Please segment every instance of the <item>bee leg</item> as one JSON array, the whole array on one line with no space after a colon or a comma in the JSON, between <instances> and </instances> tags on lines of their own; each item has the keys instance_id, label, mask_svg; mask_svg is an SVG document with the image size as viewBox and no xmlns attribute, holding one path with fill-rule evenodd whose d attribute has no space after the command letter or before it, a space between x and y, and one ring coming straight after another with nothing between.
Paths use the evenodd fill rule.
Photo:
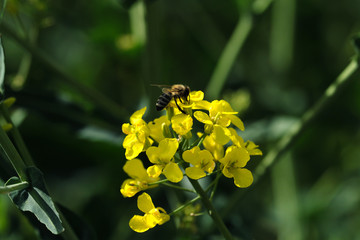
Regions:
<instances>
[{"instance_id":1,"label":"bee leg","mask_svg":"<svg viewBox=\"0 0 360 240\"><path fill-rule=\"evenodd\" d=\"M176 96L174 98L175 103L177 107L182 113L187 114L183 109L181 109L177 102L178 101L176 100L181 98Z\"/></svg>"}]
</instances>

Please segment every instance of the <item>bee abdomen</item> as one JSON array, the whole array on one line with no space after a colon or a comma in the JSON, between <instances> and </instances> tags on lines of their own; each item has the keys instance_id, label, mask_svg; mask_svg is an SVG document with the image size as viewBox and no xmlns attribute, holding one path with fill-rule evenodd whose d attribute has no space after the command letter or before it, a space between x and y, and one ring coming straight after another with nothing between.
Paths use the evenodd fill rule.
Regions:
<instances>
[{"instance_id":1,"label":"bee abdomen","mask_svg":"<svg viewBox=\"0 0 360 240\"><path fill-rule=\"evenodd\" d=\"M169 93L162 93L158 99L156 103L156 107L157 111L160 111L166 107L171 100L172 99L172 95Z\"/></svg>"}]
</instances>

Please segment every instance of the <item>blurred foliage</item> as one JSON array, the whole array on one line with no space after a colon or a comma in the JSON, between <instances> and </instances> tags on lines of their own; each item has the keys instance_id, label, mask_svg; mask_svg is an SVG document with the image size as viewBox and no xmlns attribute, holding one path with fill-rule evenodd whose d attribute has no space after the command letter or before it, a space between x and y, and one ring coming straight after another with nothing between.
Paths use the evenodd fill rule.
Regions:
<instances>
[{"instance_id":1,"label":"blurred foliage","mask_svg":"<svg viewBox=\"0 0 360 240\"><path fill-rule=\"evenodd\" d=\"M219 234L212 226L209 217L205 214L190 218L184 215L175 216L173 221L142 234L133 234L127 223L137 209L135 199L124 199L118 190L126 176L122 169L125 160L122 145L121 126L135 109L147 105L150 111L146 118L155 117L155 101L161 91L149 84L187 84L194 90L205 90L219 58L239 19L245 11L249 11L250 1L237 0L220 2L215 0L151 1L90 1L80 0L74 1L18 0L9 1L2 21L37 50L45 53L80 83L102 93L128 111L130 115L116 118L77 91L52 69L22 47L3 31L2 36L6 64L5 95L18 98L13 110L13 120L17 124L34 160L43 173L50 193L54 200L71 211L73 222L84 225L83 239L91 239L94 235L99 239L153 239L160 236L165 239L220 239ZM354 53L350 40L360 29L360 1L348 0L335 4L323 1L274 1L258 0L254 6L253 26L222 87L222 96L240 112L246 128L243 136L257 142L265 154L320 96L347 64ZM342 93L301 135L297 142L262 181L250 188L225 220L233 235L248 239L360 239L360 193L358 188L360 180L360 81L352 81ZM40 235L10 202L9 198L0 195L0 240L38 239ZM151 190L154 202L169 212L185 201L187 196L165 188ZM222 179L213 203L220 212L227 205L233 192L247 190L236 189L228 179ZM13 174L1 165L0 176L4 183ZM254 170L262 158L257 156L250 164Z\"/></svg>"}]
</instances>

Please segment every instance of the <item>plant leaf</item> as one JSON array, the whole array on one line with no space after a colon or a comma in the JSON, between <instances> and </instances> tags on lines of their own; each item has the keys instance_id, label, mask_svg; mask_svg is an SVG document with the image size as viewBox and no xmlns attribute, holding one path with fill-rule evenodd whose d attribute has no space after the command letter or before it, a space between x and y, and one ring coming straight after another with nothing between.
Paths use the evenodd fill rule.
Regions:
<instances>
[{"instance_id":1,"label":"plant leaf","mask_svg":"<svg viewBox=\"0 0 360 240\"><path fill-rule=\"evenodd\" d=\"M29 177L31 183L31 187L27 189L19 190L9 193L9 196L14 204L22 211L28 211L34 214L38 220L46 226L48 230L55 234L59 234L64 231L64 227L62 225L59 214L56 209L54 204L45 187L43 176L41 171L35 167L29 167L27 169ZM19 178L13 177L5 184L7 185L21 182Z\"/></svg>"}]
</instances>

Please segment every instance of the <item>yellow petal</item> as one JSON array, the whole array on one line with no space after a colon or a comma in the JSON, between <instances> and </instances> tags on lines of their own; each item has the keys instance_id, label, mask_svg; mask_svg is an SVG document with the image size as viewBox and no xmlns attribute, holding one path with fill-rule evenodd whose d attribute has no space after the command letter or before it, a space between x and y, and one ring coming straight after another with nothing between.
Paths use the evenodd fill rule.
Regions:
<instances>
[{"instance_id":1,"label":"yellow petal","mask_svg":"<svg viewBox=\"0 0 360 240\"><path fill-rule=\"evenodd\" d=\"M210 120L212 119L205 113L201 111L198 111L194 112L194 117L199 121L205 124L209 124L211 125L214 123Z\"/></svg>"},{"instance_id":2,"label":"yellow petal","mask_svg":"<svg viewBox=\"0 0 360 240\"><path fill-rule=\"evenodd\" d=\"M162 165L154 165L152 166L151 166L147 168L147 172L148 176L153 177L151 178L155 178L160 177L158 176L162 173L163 167Z\"/></svg>"},{"instance_id":3,"label":"yellow petal","mask_svg":"<svg viewBox=\"0 0 360 240\"><path fill-rule=\"evenodd\" d=\"M158 220L157 217L152 214L145 214L144 217L146 224L149 228L151 228L155 227L158 221L156 220Z\"/></svg>"},{"instance_id":4,"label":"yellow petal","mask_svg":"<svg viewBox=\"0 0 360 240\"><path fill-rule=\"evenodd\" d=\"M240 118L234 115L227 115L227 117L232 121L230 122L242 131L244 131L245 130L244 125Z\"/></svg>"},{"instance_id":5,"label":"yellow petal","mask_svg":"<svg viewBox=\"0 0 360 240\"><path fill-rule=\"evenodd\" d=\"M135 134L130 134L126 136L123 142L123 147L126 148L130 148L136 141L137 143L137 139Z\"/></svg>"},{"instance_id":6,"label":"yellow petal","mask_svg":"<svg viewBox=\"0 0 360 240\"><path fill-rule=\"evenodd\" d=\"M140 189L134 184L135 180L131 179L126 179L122 184L120 191L124 198L125 197L133 197L136 193L140 191Z\"/></svg>"},{"instance_id":7,"label":"yellow petal","mask_svg":"<svg viewBox=\"0 0 360 240\"><path fill-rule=\"evenodd\" d=\"M229 162L226 162L223 167L222 172L225 177L229 178L233 178L233 176L232 172L230 172L227 164L225 164ZM220 160L221 162L224 158Z\"/></svg>"},{"instance_id":8,"label":"yellow petal","mask_svg":"<svg viewBox=\"0 0 360 240\"><path fill-rule=\"evenodd\" d=\"M131 133L132 128L130 124L128 123L124 123L122 126L122 131L123 133L128 135L129 134Z\"/></svg>"},{"instance_id":9,"label":"yellow petal","mask_svg":"<svg viewBox=\"0 0 360 240\"><path fill-rule=\"evenodd\" d=\"M183 174L179 167L176 163L170 162L165 167L163 171L163 173L168 180L175 183L180 182L183 178Z\"/></svg>"},{"instance_id":10,"label":"yellow petal","mask_svg":"<svg viewBox=\"0 0 360 240\"><path fill-rule=\"evenodd\" d=\"M224 154L224 149L223 145L216 143L211 135L210 136L206 136L203 142L203 146L212 153L212 154L216 160L223 158Z\"/></svg>"},{"instance_id":11,"label":"yellow petal","mask_svg":"<svg viewBox=\"0 0 360 240\"><path fill-rule=\"evenodd\" d=\"M234 164L233 162L234 167L244 167L250 159L250 156L247 150L246 149L233 146L232 146L228 148L226 152L226 157L230 159L234 162Z\"/></svg>"},{"instance_id":12,"label":"yellow petal","mask_svg":"<svg viewBox=\"0 0 360 240\"><path fill-rule=\"evenodd\" d=\"M250 155L263 155L262 151L259 149L247 149Z\"/></svg>"},{"instance_id":13,"label":"yellow petal","mask_svg":"<svg viewBox=\"0 0 360 240\"><path fill-rule=\"evenodd\" d=\"M250 155L262 155L262 151L259 149L258 148L259 146L255 144L255 143L251 141L247 141L245 144L246 148Z\"/></svg>"},{"instance_id":14,"label":"yellow petal","mask_svg":"<svg viewBox=\"0 0 360 240\"><path fill-rule=\"evenodd\" d=\"M130 160L136 158L142 151L144 147L144 144L139 142L135 142L130 148L126 148L126 150L125 155L126 159Z\"/></svg>"},{"instance_id":15,"label":"yellow petal","mask_svg":"<svg viewBox=\"0 0 360 240\"><path fill-rule=\"evenodd\" d=\"M236 145L238 147L245 147L244 140L238 135L236 130L232 128L229 128L229 129L231 133L231 137L230 135L231 140L235 146Z\"/></svg>"},{"instance_id":16,"label":"yellow petal","mask_svg":"<svg viewBox=\"0 0 360 240\"><path fill-rule=\"evenodd\" d=\"M153 121L148 123L148 127L150 130L150 136L158 143L165 138L164 135L164 128L168 128L169 124L170 126L170 121L168 120L166 115L165 115L158 118L157 118Z\"/></svg>"},{"instance_id":17,"label":"yellow petal","mask_svg":"<svg viewBox=\"0 0 360 240\"><path fill-rule=\"evenodd\" d=\"M146 151L146 154L150 162L154 164L158 164L159 162L159 152L160 152L158 147L152 146L153 147L149 147Z\"/></svg>"},{"instance_id":18,"label":"yellow petal","mask_svg":"<svg viewBox=\"0 0 360 240\"><path fill-rule=\"evenodd\" d=\"M214 127L213 131L212 136L216 142L222 145L224 145L228 143L230 139L228 135L230 135L230 133L228 129L220 126L218 125L214 125Z\"/></svg>"},{"instance_id":19,"label":"yellow petal","mask_svg":"<svg viewBox=\"0 0 360 240\"><path fill-rule=\"evenodd\" d=\"M158 224L161 225L170 220L170 216L169 215L165 213L161 213L160 215L160 219L158 220Z\"/></svg>"},{"instance_id":20,"label":"yellow petal","mask_svg":"<svg viewBox=\"0 0 360 240\"><path fill-rule=\"evenodd\" d=\"M151 210L155 208L155 207L149 194L148 194L144 192L139 196L137 200L137 204L139 209L140 210L145 213L149 213Z\"/></svg>"},{"instance_id":21,"label":"yellow petal","mask_svg":"<svg viewBox=\"0 0 360 240\"><path fill-rule=\"evenodd\" d=\"M253 182L253 177L251 171L247 170L249 169L241 168L243 169L238 169L233 173L234 177L234 182L237 187L244 188L249 187Z\"/></svg>"},{"instance_id":22,"label":"yellow petal","mask_svg":"<svg viewBox=\"0 0 360 240\"><path fill-rule=\"evenodd\" d=\"M198 157L198 153L200 152L200 148L197 146L196 146L190 150L186 150L183 154L182 156L184 161L185 161L194 165L195 165L201 160Z\"/></svg>"},{"instance_id":23,"label":"yellow petal","mask_svg":"<svg viewBox=\"0 0 360 240\"><path fill-rule=\"evenodd\" d=\"M124 166L123 169L131 178L140 179L146 179L148 176L146 171L141 160L137 159L133 159L128 161L127 161Z\"/></svg>"},{"instance_id":24,"label":"yellow petal","mask_svg":"<svg viewBox=\"0 0 360 240\"><path fill-rule=\"evenodd\" d=\"M136 232L137 232L141 233L146 231L150 228L147 225L144 217L139 215L135 215L130 219L129 224L130 228Z\"/></svg>"},{"instance_id":25,"label":"yellow petal","mask_svg":"<svg viewBox=\"0 0 360 240\"><path fill-rule=\"evenodd\" d=\"M195 102L197 102L203 100L204 96L204 93L201 91L192 91L190 94L190 101Z\"/></svg>"},{"instance_id":26,"label":"yellow petal","mask_svg":"<svg viewBox=\"0 0 360 240\"><path fill-rule=\"evenodd\" d=\"M201 159L202 164L201 168L206 171L210 173L212 172L215 167L215 165L214 158L210 152L206 150L202 150L199 154L199 158Z\"/></svg>"},{"instance_id":27,"label":"yellow petal","mask_svg":"<svg viewBox=\"0 0 360 240\"><path fill-rule=\"evenodd\" d=\"M196 180L206 176L206 173L202 169L195 167L189 167L185 169L185 172L188 177L192 179L195 179Z\"/></svg>"},{"instance_id":28,"label":"yellow petal","mask_svg":"<svg viewBox=\"0 0 360 240\"><path fill-rule=\"evenodd\" d=\"M159 157L162 161L167 162L174 156L178 148L179 144L176 138L166 138L160 142L158 148L158 153Z\"/></svg>"},{"instance_id":29,"label":"yellow petal","mask_svg":"<svg viewBox=\"0 0 360 240\"><path fill-rule=\"evenodd\" d=\"M209 110L210 106L211 106L210 102L203 100L202 101L196 102L194 103L192 108L194 109L198 109Z\"/></svg>"},{"instance_id":30,"label":"yellow petal","mask_svg":"<svg viewBox=\"0 0 360 240\"><path fill-rule=\"evenodd\" d=\"M184 135L186 134L192 129L193 121L190 115L185 114L181 113L181 114L176 115L171 119L172 127L175 132L180 135Z\"/></svg>"},{"instance_id":31,"label":"yellow petal","mask_svg":"<svg viewBox=\"0 0 360 240\"><path fill-rule=\"evenodd\" d=\"M142 117L144 114L146 110L146 107L143 108L133 113L131 117L130 118L130 122L132 125L136 125L140 123L142 119Z\"/></svg>"}]
</instances>

